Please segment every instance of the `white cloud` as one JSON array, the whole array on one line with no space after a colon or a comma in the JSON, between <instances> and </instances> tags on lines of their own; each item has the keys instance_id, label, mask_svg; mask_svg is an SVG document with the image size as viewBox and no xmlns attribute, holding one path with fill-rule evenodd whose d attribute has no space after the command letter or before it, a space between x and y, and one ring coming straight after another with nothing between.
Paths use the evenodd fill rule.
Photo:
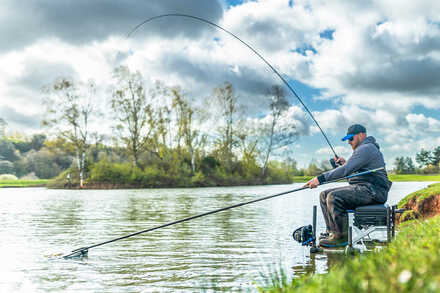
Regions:
<instances>
[{"instance_id":1,"label":"white cloud","mask_svg":"<svg viewBox=\"0 0 440 293\"><path fill-rule=\"evenodd\" d=\"M334 148L336 153L341 156L348 158L351 155L352 151L351 147L349 146L337 146ZM321 155L332 156L333 154L333 153L330 148L326 147L322 148L321 148L316 151L316 154Z\"/></svg>"},{"instance_id":2,"label":"white cloud","mask_svg":"<svg viewBox=\"0 0 440 293\"><path fill-rule=\"evenodd\" d=\"M364 124L369 133L383 142L383 150L390 156L418 150L421 146L435 146L440 128L440 117L425 109L440 110L440 85L437 80L440 75L440 1L400 1L398 5L393 1L344 1L298 0L290 8L286 0L246 1L223 12L217 4L212 11L194 6L185 8L187 12L203 16L225 27L251 45L281 73L322 90L322 96L316 100L321 110L313 112L324 131L338 139L352 122ZM41 14L51 16L46 19L34 18L25 21L13 14L8 15L15 22L8 29L19 27L29 23L37 25L21 42L4 39L0 48L9 48L0 55L0 89L2 113L22 113L20 119L8 121L10 126L19 129L35 125L42 112L40 88L60 75L70 75L86 80L93 77L101 88L100 103L105 109L106 88L112 81L112 69L119 64L128 64L132 70L140 70L149 81L163 80L172 85L180 85L192 98L209 100L214 87L226 81L232 81L241 102L250 117L264 117L269 109L265 92L269 86L281 82L266 65L246 47L228 35L206 25L186 20L169 19L169 23L178 23L177 28L154 24L139 31L130 39L121 36L133 23L143 20L144 12L133 11L138 7L132 3L123 9L126 13L119 21L117 30L111 16L121 10L111 6L104 16L106 27L94 27L94 21L80 25L83 36L78 35L78 29L63 26L59 32L53 29L58 18L54 18L62 5L48 6ZM281 120L283 124L294 123L303 135L319 135L318 130L302 108L293 105ZM147 13L162 13L177 7L173 0L159 4L142 4L152 8ZM320 33L333 30L333 39L321 38ZM31 11L35 5L28 4L25 11ZM93 8L98 4L82 4ZM319 149L315 154L324 155ZM134 15L134 20L127 22Z\"/></svg>"}]
</instances>

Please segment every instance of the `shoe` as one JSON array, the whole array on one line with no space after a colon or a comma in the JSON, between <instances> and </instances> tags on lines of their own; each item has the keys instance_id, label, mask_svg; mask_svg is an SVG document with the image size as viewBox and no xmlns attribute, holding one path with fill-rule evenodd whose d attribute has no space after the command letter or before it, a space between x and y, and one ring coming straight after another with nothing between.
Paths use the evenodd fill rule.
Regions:
<instances>
[{"instance_id":1,"label":"shoe","mask_svg":"<svg viewBox=\"0 0 440 293\"><path fill-rule=\"evenodd\" d=\"M320 246L325 247L331 248L332 247L346 247L344 246L348 245L348 240L346 235L338 236L333 234L331 237L324 239L320 240Z\"/></svg>"},{"instance_id":2,"label":"shoe","mask_svg":"<svg viewBox=\"0 0 440 293\"><path fill-rule=\"evenodd\" d=\"M322 232L324 233L320 233L319 240L325 239L330 237L332 235L328 232Z\"/></svg>"}]
</instances>

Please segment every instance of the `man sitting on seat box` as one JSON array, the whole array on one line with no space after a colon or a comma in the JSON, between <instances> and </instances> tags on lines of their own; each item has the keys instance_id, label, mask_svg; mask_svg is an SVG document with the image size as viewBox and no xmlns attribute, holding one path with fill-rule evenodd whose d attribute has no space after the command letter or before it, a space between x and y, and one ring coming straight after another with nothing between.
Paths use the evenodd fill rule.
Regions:
<instances>
[{"instance_id":1,"label":"man sitting on seat box","mask_svg":"<svg viewBox=\"0 0 440 293\"><path fill-rule=\"evenodd\" d=\"M320 241L320 245L324 247L335 247L347 245L347 219L346 210L353 210L359 206L378 204L382 204L386 202L389 189L390 189L392 184L388 179L387 173L384 169L371 173L355 177L348 179L349 186L340 187L326 190L320 193L320 204L326 224L328 236ZM355 172L361 172L385 166L384 160L378 144L372 136L367 136L365 127L356 124L349 127L346 136L342 138L342 141L348 140L353 150L353 155L346 161L343 157L335 158L336 163L341 166L323 173L304 184L310 188L314 188L325 182L345 177Z\"/></svg>"}]
</instances>

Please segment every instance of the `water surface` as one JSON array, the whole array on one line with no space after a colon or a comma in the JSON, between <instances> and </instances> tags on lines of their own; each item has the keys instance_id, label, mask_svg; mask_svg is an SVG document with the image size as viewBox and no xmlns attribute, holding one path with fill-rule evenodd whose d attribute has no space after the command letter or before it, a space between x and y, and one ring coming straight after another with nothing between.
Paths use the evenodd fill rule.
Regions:
<instances>
[{"instance_id":1,"label":"water surface","mask_svg":"<svg viewBox=\"0 0 440 293\"><path fill-rule=\"evenodd\" d=\"M323 188L303 191L222 212L91 249L86 260L49 260L48 255L90 245L186 217L238 203L300 187L302 184L284 185L219 188L122 190L49 190L44 188L0 189L0 250L3 254L0 269L0 292L183 292L196 292L215 289L231 291L244 290L254 291L257 285L263 283L260 275L281 267L287 272L296 275L311 271L324 274L334 260L334 256L323 254L310 257L308 251L292 240L291 234L295 227L312 223L312 205L318 205L318 229L325 230L319 204L319 193ZM428 186L428 182L394 183L388 203L395 204L406 194ZM344 184L329 184L328 188Z\"/></svg>"}]
</instances>

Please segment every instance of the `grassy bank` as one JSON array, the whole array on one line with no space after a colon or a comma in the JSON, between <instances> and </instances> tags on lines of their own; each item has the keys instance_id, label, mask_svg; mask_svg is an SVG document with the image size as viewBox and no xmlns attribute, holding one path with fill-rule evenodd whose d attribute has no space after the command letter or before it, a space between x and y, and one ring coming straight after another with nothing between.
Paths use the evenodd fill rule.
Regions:
<instances>
[{"instance_id":1,"label":"grassy bank","mask_svg":"<svg viewBox=\"0 0 440 293\"><path fill-rule=\"evenodd\" d=\"M84 183L84 187L88 189L106 189L129 188L172 188L195 187L236 186L271 184L288 184L292 182L291 175L287 174L284 168L277 165L273 165L269 164L264 177L262 176L261 169L257 166L253 166L256 168L246 168L238 162L229 170L221 166L215 161L209 166L201 166L199 171L194 172L186 165L173 168L169 166L150 166L143 168L134 167L132 163L115 163L104 160L89 166L87 177ZM79 173L77 169L73 168L63 172L47 184L48 188L79 188Z\"/></svg>"},{"instance_id":2,"label":"grassy bank","mask_svg":"<svg viewBox=\"0 0 440 293\"><path fill-rule=\"evenodd\" d=\"M435 215L440 214L440 183L430 185L426 188L412 193L408 195L401 200L398 205L399 208L403 208L406 210L403 215L399 217L399 221L404 221L414 219L422 218L431 217Z\"/></svg>"},{"instance_id":3,"label":"grassy bank","mask_svg":"<svg viewBox=\"0 0 440 293\"><path fill-rule=\"evenodd\" d=\"M435 196L440 195L440 183L435 183L437 184L432 184L428 186L428 187L421 190L416 191L406 196L399 202L398 207L401 208L407 207L408 203L412 201L420 202L428 199Z\"/></svg>"},{"instance_id":4,"label":"grassy bank","mask_svg":"<svg viewBox=\"0 0 440 293\"><path fill-rule=\"evenodd\" d=\"M405 182L416 181L431 182L440 181L440 174L429 175L413 174L389 174L389 179L394 182Z\"/></svg>"},{"instance_id":5,"label":"grassy bank","mask_svg":"<svg viewBox=\"0 0 440 293\"><path fill-rule=\"evenodd\" d=\"M46 186L49 180L45 179L41 179L37 180L0 180L0 188L11 187L37 187Z\"/></svg>"},{"instance_id":6,"label":"grassy bank","mask_svg":"<svg viewBox=\"0 0 440 293\"><path fill-rule=\"evenodd\" d=\"M380 252L360 255L344 262L344 266L336 266L326 275L306 275L289 282L285 281L269 288L260 289L261 292L440 292L440 256L438 249L440 242L439 232L440 228L440 216L428 220L407 222L401 229L395 240ZM270 279L268 283L274 282Z\"/></svg>"},{"instance_id":7,"label":"grassy bank","mask_svg":"<svg viewBox=\"0 0 440 293\"><path fill-rule=\"evenodd\" d=\"M409 174L388 174L390 180L394 182L413 182L411 181L433 182L440 181L440 174L431 175ZM314 177L312 176L293 176L293 182L295 183L299 183L306 182L312 178Z\"/></svg>"}]
</instances>

